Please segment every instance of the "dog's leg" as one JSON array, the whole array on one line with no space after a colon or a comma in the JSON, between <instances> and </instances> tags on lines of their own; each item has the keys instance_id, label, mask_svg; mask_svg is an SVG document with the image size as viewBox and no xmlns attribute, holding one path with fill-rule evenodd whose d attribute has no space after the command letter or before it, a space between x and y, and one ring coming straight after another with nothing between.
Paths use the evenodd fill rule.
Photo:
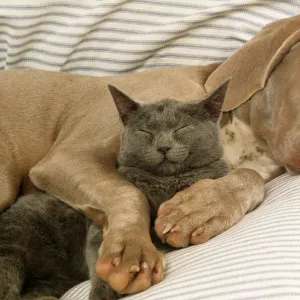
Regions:
<instances>
[{"instance_id":1,"label":"dog's leg","mask_svg":"<svg viewBox=\"0 0 300 300\"><path fill-rule=\"evenodd\" d=\"M174 247L185 247L191 244L200 244L221 233L235 224L248 212L252 210L263 201L264 195L264 182L261 176L255 171L248 169L238 169L221 178L214 180L200 180L185 190L176 194L171 200L167 201L160 206L155 224L155 230L158 236Z\"/></svg>"},{"instance_id":2,"label":"dog's leg","mask_svg":"<svg viewBox=\"0 0 300 300\"><path fill-rule=\"evenodd\" d=\"M77 209L81 210L96 223L101 224L104 210L108 221L108 227L104 234L103 242L101 246L99 259L96 268L97 274L117 292L127 294L136 293L146 289L152 284L159 282L163 279L165 263L163 254L156 249L151 240L150 233L150 212L148 202L142 192L119 175L115 167L117 151L113 152L110 147L91 149L87 149L83 146L73 149L77 142L73 141L72 147L65 145L54 150L31 170L30 176L34 184L39 188L55 196ZM106 151L106 155L102 154Z\"/></svg>"},{"instance_id":3,"label":"dog's leg","mask_svg":"<svg viewBox=\"0 0 300 300\"><path fill-rule=\"evenodd\" d=\"M7 208L16 200L18 192L19 192L20 180L19 172L17 168L17 165L14 160L13 155L6 145L0 144L0 212Z\"/></svg>"}]
</instances>

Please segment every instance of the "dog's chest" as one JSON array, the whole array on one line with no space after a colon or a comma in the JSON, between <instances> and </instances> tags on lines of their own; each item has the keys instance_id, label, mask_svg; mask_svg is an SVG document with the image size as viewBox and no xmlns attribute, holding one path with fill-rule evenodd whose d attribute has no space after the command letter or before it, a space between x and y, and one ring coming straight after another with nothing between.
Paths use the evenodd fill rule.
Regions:
<instances>
[{"instance_id":1,"label":"dog's chest","mask_svg":"<svg viewBox=\"0 0 300 300\"><path fill-rule=\"evenodd\" d=\"M234 116L231 122L226 124L221 128L220 135L220 139L224 149L224 156L223 158L227 163L231 169L244 168L248 168L253 169L261 175L265 181L269 181L280 174L284 172L283 168L278 165L273 159L269 153L262 149L249 126Z\"/></svg>"}]
</instances>

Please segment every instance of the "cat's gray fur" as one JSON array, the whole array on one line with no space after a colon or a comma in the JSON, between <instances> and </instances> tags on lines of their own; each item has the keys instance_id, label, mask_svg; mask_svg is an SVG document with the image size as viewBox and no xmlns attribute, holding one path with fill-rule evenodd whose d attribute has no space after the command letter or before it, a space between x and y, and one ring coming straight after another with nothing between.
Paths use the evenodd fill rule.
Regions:
<instances>
[{"instance_id":1,"label":"cat's gray fur","mask_svg":"<svg viewBox=\"0 0 300 300\"><path fill-rule=\"evenodd\" d=\"M160 204L169 199L177 192L189 186L197 180L205 178L219 178L227 173L227 167L222 158L222 148L219 141L219 116L226 88L224 84L219 89L202 101L184 104L173 100L165 100L147 105L138 104L114 87L109 87L124 125L118 163L118 169L120 173L144 192L150 204L153 220ZM78 212L51 196L44 194L22 196L15 204L0 216L0 300L41 299L45 296L60 297L66 290L90 277L92 282L91 300L110 299L118 299L122 296L117 294L96 276L94 268L98 257L98 250L102 237L101 230Z\"/></svg>"}]
</instances>

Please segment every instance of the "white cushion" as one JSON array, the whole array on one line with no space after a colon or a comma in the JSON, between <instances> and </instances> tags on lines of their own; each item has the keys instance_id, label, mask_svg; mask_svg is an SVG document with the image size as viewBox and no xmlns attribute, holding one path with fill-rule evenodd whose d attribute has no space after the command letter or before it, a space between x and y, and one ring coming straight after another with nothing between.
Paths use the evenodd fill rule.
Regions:
<instances>
[{"instance_id":1,"label":"white cushion","mask_svg":"<svg viewBox=\"0 0 300 300\"><path fill-rule=\"evenodd\" d=\"M194 246L185 249L172 252L167 255L167 268L165 281L140 294L124 298L132 300L165 300L169 299L176 300L227 300L300 299L300 176L293 177L284 175L267 184L266 201L253 212L246 215L244 219L232 228L202 245ZM87 300L90 284L86 282L69 291L61 300Z\"/></svg>"}]
</instances>

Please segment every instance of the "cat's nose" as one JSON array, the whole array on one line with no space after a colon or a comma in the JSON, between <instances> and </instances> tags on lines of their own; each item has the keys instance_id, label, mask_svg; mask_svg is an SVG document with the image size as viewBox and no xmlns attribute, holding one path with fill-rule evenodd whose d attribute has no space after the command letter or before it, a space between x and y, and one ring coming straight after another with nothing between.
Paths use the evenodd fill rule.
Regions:
<instances>
[{"instance_id":1,"label":"cat's nose","mask_svg":"<svg viewBox=\"0 0 300 300\"><path fill-rule=\"evenodd\" d=\"M172 148L170 147L158 147L157 150L158 151L165 155L166 153L167 155L167 152Z\"/></svg>"}]
</instances>

